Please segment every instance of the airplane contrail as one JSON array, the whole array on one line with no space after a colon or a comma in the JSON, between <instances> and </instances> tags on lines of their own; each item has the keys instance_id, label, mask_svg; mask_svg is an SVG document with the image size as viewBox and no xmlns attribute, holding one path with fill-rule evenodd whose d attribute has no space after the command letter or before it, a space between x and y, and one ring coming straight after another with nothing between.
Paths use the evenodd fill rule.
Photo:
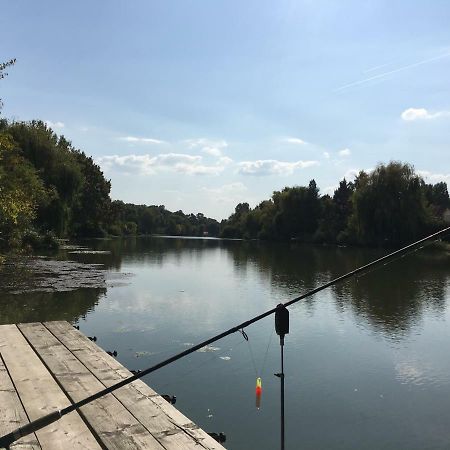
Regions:
<instances>
[{"instance_id":1,"label":"airplane contrail","mask_svg":"<svg viewBox=\"0 0 450 450\"><path fill-rule=\"evenodd\" d=\"M389 62L391 63L387 63L373 67L370 68L363 71L363 73L367 73L375 71L380 69L394 64L394 62Z\"/></svg>"},{"instance_id":2,"label":"airplane contrail","mask_svg":"<svg viewBox=\"0 0 450 450\"><path fill-rule=\"evenodd\" d=\"M389 75L422 65L431 62L445 58L450 56L450 52L435 57L426 59L415 63L409 64L405 66L389 71L379 74L357 81L344 85L334 90L334 92L339 92L355 86L361 85L373 80L379 79Z\"/></svg>"}]
</instances>

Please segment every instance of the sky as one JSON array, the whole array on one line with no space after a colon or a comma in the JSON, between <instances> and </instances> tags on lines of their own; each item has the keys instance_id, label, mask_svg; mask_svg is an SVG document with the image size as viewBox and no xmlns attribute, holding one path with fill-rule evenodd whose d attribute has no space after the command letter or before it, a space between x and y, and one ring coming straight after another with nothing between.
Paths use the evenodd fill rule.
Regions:
<instances>
[{"instance_id":1,"label":"sky","mask_svg":"<svg viewBox=\"0 0 450 450\"><path fill-rule=\"evenodd\" d=\"M356 173L393 160L411 163L427 182L450 181L450 2L446 0L421 1L301 0L172 0L107 0L66 2L49 0L0 0L0 62L16 57L17 63L0 83L0 97L4 102L2 116L12 120L41 119L94 159L112 184L111 198L139 204L164 204L168 210L199 213L218 219L229 217L238 202L248 202L252 208L286 186L305 185L315 178L322 194L332 194L342 177L351 181Z\"/></svg>"}]
</instances>

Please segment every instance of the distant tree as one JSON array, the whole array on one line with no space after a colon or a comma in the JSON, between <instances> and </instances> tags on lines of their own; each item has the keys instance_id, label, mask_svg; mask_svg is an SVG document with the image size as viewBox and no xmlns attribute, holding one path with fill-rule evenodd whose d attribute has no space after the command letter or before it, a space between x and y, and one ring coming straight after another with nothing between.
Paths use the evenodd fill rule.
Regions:
<instances>
[{"instance_id":1,"label":"distant tree","mask_svg":"<svg viewBox=\"0 0 450 450\"><path fill-rule=\"evenodd\" d=\"M278 238L285 239L297 238L310 240L317 229L320 216L320 212L321 208L319 196L319 191L314 180L311 180L308 187L300 186L296 186L291 188L287 187L280 192L274 192L272 198L276 209L276 213L274 217L274 226L275 232Z\"/></svg>"},{"instance_id":2,"label":"distant tree","mask_svg":"<svg viewBox=\"0 0 450 450\"><path fill-rule=\"evenodd\" d=\"M442 220L444 212L450 207L450 200L447 185L445 182L439 182L434 185L432 184L427 184L423 183L422 187L424 192L427 203L434 220L439 223Z\"/></svg>"},{"instance_id":3,"label":"distant tree","mask_svg":"<svg viewBox=\"0 0 450 450\"><path fill-rule=\"evenodd\" d=\"M344 242L348 241L347 229L352 212L352 196L354 191L354 187L353 183L347 182L345 178L339 183L339 187L334 191L333 200L333 208L332 217L330 218L333 228L333 233L337 242Z\"/></svg>"},{"instance_id":4,"label":"distant tree","mask_svg":"<svg viewBox=\"0 0 450 450\"><path fill-rule=\"evenodd\" d=\"M15 64L16 60L15 58L8 61L1 63L0 64L0 80L4 79L8 74L8 73L4 71L9 67L13 66ZM1 97L0 100L0 114L3 106L3 102Z\"/></svg>"},{"instance_id":5,"label":"distant tree","mask_svg":"<svg viewBox=\"0 0 450 450\"><path fill-rule=\"evenodd\" d=\"M82 183L74 202L73 208L72 233L84 236L100 236L105 233L106 223L111 201L109 196L111 185L110 181L106 180L99 166L95 164L92 158L85 155L85 153L77 150L74 155L83 175Z\"/></svg>"},{"instance_id":6,"label":"distant tree","mask_svg":"<svg viewBox=\"0 0 450 450\"><path fill-rule=\"evenodd\" d=\"M362 171L354 182L356 187L353 197L353 212L352 223L359 242L366 244L389 245L396 245L410 241L420 236L426 229L428 218L420 177L416 175L412 166L398 162L392 162L387 165L378 165L374 171L368 175Z\"/></svg>"}]
</instances>

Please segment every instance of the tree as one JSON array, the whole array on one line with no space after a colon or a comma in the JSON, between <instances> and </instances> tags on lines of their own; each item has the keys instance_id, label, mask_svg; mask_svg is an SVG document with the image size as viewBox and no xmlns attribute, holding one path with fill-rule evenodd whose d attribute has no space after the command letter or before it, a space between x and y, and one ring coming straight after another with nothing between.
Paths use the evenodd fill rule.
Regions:
<instances>
[{"instance_id":1,"label":"tree","mask_svg":"<svg viewBox=\"0 0 450 450\"><path fill-rule=\"evenodd\" d=\"M450 207L450 200L446 182L439 182L434 185L432 184L427 184L423 183L422 187L424 191L425 197L428 204L429 209L434 221L438 223L442 221L444 212Z\"/></svg>"},{"instance_id":2,"label":"tree","mask_svg":"<svg viewBox=\"0 0 450 450\"><path fill-rule=\"evenodd\" d=\"M334 191L333 200L333 210L331 220L333 228L333 233L337 242L344 242L348 240L347 231L348 224L352 213L352 197L354 190L354 185L344 179L339 183L339 187Z\"/></svg>"},{"instance_id":3,"label":"tree","mask_svg":"<svg viewBox=\"0 0 450 450\"><path fill-rule=\"evenodd\" d=\"M19 122L10 124L7 129L14 139L24 157L35 167L47 190L50 194L48 201L38 205L37 220L39 227L45 230L53 230L57 235L62 236L70 234L73 215L73 208L85 176L82 172L82 168L76 158L75 152L69 141L62 137L58 137L43 121L32 121L30 122Z\"/></svg>"},{"instance_id":4,"label":"tree","mask_svg":"<svg viewBox=\"0 0 450 450\"><path fill-rule=\"evenodd\" d=\"M280 192L274 192L272 197L277 211L274 218L274 227L277 236L282 239L300 238L310 240L317 229L320 216L321 208L319 196L319 191L314 180L311 180L308 187L302 186L286 187Z\"/></svg>"},{"instance_id":5,"label":"tree","mask_svg":"<svg viewBox=\"0 0 450 450\"><path fill-rule=\"evenodd\" d=\"M364 172L360 173L355 182L356 189L353 195L353 210L352 223L354 231L360 243L366 244L389 245L397 245L411 241L420 236L426 229L428 219L429 219L425 205L425 200L421 186L422 180L415 172L411 165L398 162L392 162L387 165L378 165L374 171L368 175Z\"/></svg>"},{"instance_id":6,"label":"tree","mask_svg":"<svg viewBox=\"0 0 450 450\"><path fill-rule=\"evenodd\" d=\"M15 58L13 59L12 59L3 63L0 63L0 80L4 79L8 74L8 73L4 71L9 67L13 66L15 64L16 60ZM0 97L0 114L3 106L3 104L2 99Z\"/></svg>"},{"instance_id":7,"label":"tree","mask_svg":"<svg viewBox=\"0 0 450 450\"><path fill-rule=\"evenodd\" d=\"M14 244L18 245L23 233L31 224L36 215L37 205L46 194L43 184L32 165L22 157L14 141L10 135L6 133L0 133L0 247L8 247Z\"/></svg>"},{"instance_id":8,"label":"tree","mask_svg":"<svg viewBox=\"0 0 450 450\"><path fill-rule=\"evenodd\" d=\"M102 236L105 232L103 228L110 209L111 200L109 195L111 187L110 181L106 180L99 166L95 164L92 158L87 156L82 152L77 150L73 153L83 175L82 182L75 199L73 203L73 208L72 233L77 235L86 236Z\"/></svg>"}]
</instances>

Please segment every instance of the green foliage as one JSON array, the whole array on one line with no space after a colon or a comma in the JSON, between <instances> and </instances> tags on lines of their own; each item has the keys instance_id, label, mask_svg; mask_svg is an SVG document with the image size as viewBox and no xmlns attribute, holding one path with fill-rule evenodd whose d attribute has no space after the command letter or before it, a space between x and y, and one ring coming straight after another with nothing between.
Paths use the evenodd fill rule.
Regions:
<instances>
[{"instance_id":1,"label":"green foliage","mask_svg":"<svg viewBox=\"0 0 450 450\"><path fill-rule=\"evenodd\" d=\"M20 241L21 234L29 227L36 216L36 208L39 201L47 196L44 186L35 169L21 154L11 135L4 132L0 132L0 246L4 247L8 247Z\"/></svg>"},{"instance_id":2,"label":"green foliage","mask_svg":"<svg viewBox=\"0 0 450 450\"><path fill-rule=\"evenodd\" d=\"M23 246L34 248L55 246L56 237L101 237L108 233L114 235L136 235L165 234L185 236L219 236L233 238L279 240L297 240L308 242L373 245L399 245L417 238L442 226L450 210L450 200L446 183L427 184L416 174L410 165L394 162L379 166L371 173L360 172L352 184L343 179L332 196L320 196L316 182L312 180L305 186L286 187L252 209L248 203L239 203L230 217L220 223L201 214L186 214L182 211L170 212L162 205L152 206L128 204L118 200L112 202L109 196L111 185L93 159L74 147L62 136L58 136L41 121L15 122L0 120L0 247Z\"/></svg>"},{"instance_id":3,"label":"green foliage","mask_svg":"<svg viewBox=\"0 0 450 450\"><path fill-rule=\"evenodd\" d=\"M72 234L83 236L100 236L105 234L105 220L109 214L111 201L109 196L111 185L109 180L106 180L98 165L96 165L91 157L87 157L83 152L75 151L76 160L83 174L83 180L73 207Z\"/></svg>"},{"instance_id":4,"label":"green foliage","mask_svg":"<svg viewBox=\"0 0 450 450\"><path fill-rule=\"evenodd\" d=\"M237 205L234 213L226 220L221 222L221 236L229 238L284 240L296 239L305 242L394 246L409 242L443 226L443 217L450 209L450 201L446 183L427 186L410 165L397 162L392 162L386 165L380 165L371 173L360 172L353 183L342 180L332 196L326 195L320 197L316 182L312 179L307 186L286 187L281 191L274 192L271 200L263 201L252 210L247 203Z\"/></svg>"},{"instance_id":5,"label":"green foliage","mask_svg":"<svg viewBox=\"0 0 450 450\"><path fill-rule=\"evenodd\" d=\"M106 230L112 235L131 234L145 235L154 234L160 234L186 236L218 236L220 227L219 223L213 219L207 218L201 213L196 215L192 214L186 215L181 211L171 212L165 209L164 205L154 206L127 204L117 200L111 203L110 208L110 223Z\"/></svg>"},{"instance_id":6,"label":"green foliage","mask_svg":"<svg viewBox=\"0 0 450 450\"><path fill-rule=\"evenodd\" d=\"M359 242L378 245L395 245L408 242L419 236L426 230L428 220L421 178L414 173L414 169L410 165L397 162L392 162L387 165L378 165L374 171L369 175L363 173L359 175L356 181L357 188L354 193L353 200L354 210L352 220L353 229Z\"/></svg>"},{"instance_id":7,"label":"green foliage","mask_svg":"<svg viewBox=\"0 0 450 450\"><path fill-rule=\"evenodd\" d=\"M59 248L59 244L58 240L56 236L53 232L49 231L43 234L37 232L33 230L26 230L23 235L22 240L22 246L25 248L29 248L33 250L38 250L45 249L56 250Z\"/></svg>"}]
</instances>

